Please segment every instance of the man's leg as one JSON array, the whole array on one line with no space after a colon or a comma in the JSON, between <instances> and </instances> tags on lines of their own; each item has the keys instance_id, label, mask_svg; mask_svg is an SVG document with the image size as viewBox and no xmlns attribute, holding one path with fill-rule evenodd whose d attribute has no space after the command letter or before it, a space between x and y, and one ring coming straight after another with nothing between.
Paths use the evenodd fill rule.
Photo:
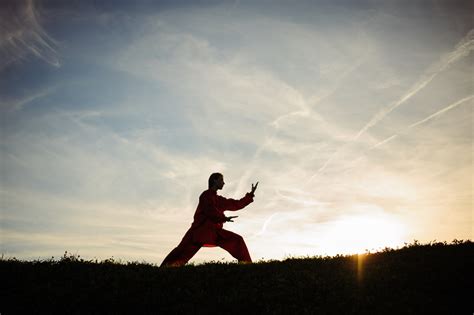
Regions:
<instances>
[{"instance_id":1,"label":"man's leg","mask_svg":"<svg viewBox=\"0 0 474 315\"><path fill-rule=\"evenodd\" d=\"M251 258L244 240L241 236L235 233L223 229L218 232L218 236L217 240L216 245L226 250L235 258L240 262L252 262Z\"/></svg>"},{"instance_id":2,"label":"man's leg","mask_svg":"<svg viewBox=\"0 0 474 315\"><path fill-rule=\"evenodd\" d=\"M160 266L183 266L198 252L201 247L201 245L193 243L191 235L188 231L183 238L179 245L170 252L166 257Z\"/></svg>"}]
</instances>

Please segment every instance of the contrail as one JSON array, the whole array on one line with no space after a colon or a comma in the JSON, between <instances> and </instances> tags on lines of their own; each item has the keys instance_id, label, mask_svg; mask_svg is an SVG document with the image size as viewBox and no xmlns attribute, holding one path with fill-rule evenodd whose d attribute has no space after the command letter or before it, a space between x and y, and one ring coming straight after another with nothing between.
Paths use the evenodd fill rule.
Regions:
<instances>
[{"instance_id":1,"label":"contrail","mask_svg":"<svg viewBox=\"0 0 474 315\"><path fill-rule=\"evenodd\" d=\"M0 100L0 111L18 111L23 109L25 105L35 100L40 99L46 96L47 96L53 92L57 89L57 86L52 86L36 92L21 99L15 100L5 100L7 101Z\"/></svg>"},{"instance_id":2,"label":"contrail","mask_svg":"<svg viewBox=\"0 0 474 315\"><path fill-rule=\"evenodd\" d=\"M437 62L429 67L427 71L422 76L400 99L394 102L387 107L381 110L376 114L372 118L349 142L345 144L330 156L323 166L314 174L309 179L306 184L308 184L320 173L324 170L327 166L340 152L344 147L360 138L360 136L383 119L395 109L404 103L427 85L440 73L449 67L453 63L466 56L474 49L474 29L471 29L465 37L462 38L453 51L445 55ZM393 140L394 136L383 141L387 142ZM379 146L383 143L379 143L373 147Z\"/></svg>"},{"instance_id":3,"label":"contrail","mask_svg":"<svg viewBox=\"0 0 474 315\"><path fill-rule=\"evenodd\" d=\"M315 115L317 120L320 121L325 122L323 118L312 109L316 105L322 101L334 95L344 82L346 78L350 75L363 64L368 60L371 51L368 47L362 56L360 56L356 61L356 62L350 65L346 68L337 76L335 84L331 87L317 96L312 96L308 101L301 104L302 110L295 111L282 115L274 120L270 125L278 127L280 121L287 117L294 116L306 116Z\"/></svg>"},{"instance_id":4,"label":"contrail","mask_svg":"<svg viewBox=\"0 0 474 315\"><path fill-rule=\"evenodd\" d=\"M353 64L344 70L338 78L336 83L332 88L327 90L320 96L311 100L309 106L304 104L302 110L292 112L281 116L274 120L270 125L277 128L280 121L286 118L291 116L295 116L310 117L315 120L318 121L320 126L323 126L324 130L327 130L329 134L333 134L337 132L336 128L335 128L330 124L320 115L312 108L325 99L333 95L339 89L343 82L346 78L363 64L367 59L369 55L369 51L368 51L363 55ZM312 176L307 182L309 182L318 174L324 170L338 152L333 153L326 163L319 169L317 173ZM269 137L273 137L275 133L275 129L272 135Z\"/></svg>"},{"instance_id":5,"label":"contrail","mask_svg":"<svg viewBox=\"0 0 474 315\"><path fill-rule=\"evenodd\" d=\"M289 201L307 206L309 205L313 206L318 205L316 206L328 205L328 203L319 201L318 200L302 198L298 198L287 195L281 193L279 189L274 190L278 196ZM291 193L301 196L308 196L312 197L314 195L300 190L298 191L294 191Z\"/></svg>"},{"instance_id":6,"label":"contrail","mask_svg":"<svg viewBox=\"0 0 474 315\"><path fill-rule=\"evenodd\" d=\"M368 48L363 55L360 56L356 62L348 67L337 77L336 82L331 88L324 92L321 96L317 97L310 101L312 107L320 102L325 99L333 95L340 87L344 82L344 80L363 64L365 63L370 55L370 51Z\"/></svg>"},{"instance_id":7,"label":"contrail","mask_svg":"<svg viewBox=\"0 0 474 315\"><path fill-rule=\"evenodd\" d=\"M429 121L446 112L470 100L474 99L474 95L470 95L457 101L436 112L433 114L415 123L414 123L405 129L403 133L405 133L411 129L419 125ZM396 134L374 145L371 149L373 149L385 144L390 141L397 137L400 134Z\"/></svg>"},{"instance_id":8,"label":"contrail","mask_svg":"<svg viewBox=\"0 0 474 315\"><path fill-rule=\"evenodd\" d=\"M318 96L306 101L299 91L285 82L285 84L291 88L301 96L298 101L299 108L297 110L281 115L268 124L273 128L269 135L265 136L266 140L265 143L258 147L247 168L237 186L236 194L244 189L244 185L248 185L248 180L258 166L258 159L264 151L267 145L271 144L273 139L281 122L282 121L290 117L298 116L303 117L309 117L319 122L319 126L323 126L331 135L335 132L335 128L325 121L323 117L316 112L313 107L325 99L328 98L338 90L346 78L357 69L365 62L366 62L369 56L370 50L367 49L364 54L359 57L356 62L347 67L337 78L336 83L329 89Z\"/></svg>"},{"instance_id":9,"label":"contrail","mask_svg":"<svg viewBox=\"0 0 474 315\"><path fill-rule=\"evenodd\" d=\"M371 147L371 149L373 149L383 145L398 137L398 134L394 134L396 135L393 135L378 143Z\"/></svg>"},{"instance_id":10,"label":"contrail","mask_svg":"<svg viewBox=\"0 0 474 315\"><path fill-rule=\"evenodd\" d=\"M473 99L474 97L474 95L470 95L458 101L431 115L424 119L413 124L408 127L410 129L426 122L460 105L469 100Z\"/></svg>"},{"instance_id":11,"label":"contrail","mask_svg":"<svg viewBox=\"0 0 474 315\"><path fill-rule=\"evenodd\" d=\"M452 52L444 56L441 60L429 67L429 68L419 81L411 87L409 91L398 100L380 111L361 129L355 137L354 140L356 140L369 129L375 125L391 112L405 102L431 82L436 76L462 57L469 55L470 51L474 50L474 28L458 43Z\"/></svg>"},{"instance_id":12,"label":"contrail","mask_svg":"<svg viewBox=\"0 0 474 315\"><path fill-rule=\"evenodd\" d=\"M266 230L268 225L273 218L274 217L278 214L280 213L278 212L276 212L269 216L265 221L260 231L253 236L260 236L264 234Z\"/></svg>"},{"instance_id":13,"label":"contrail","mask_svg":"<svg viewBox=\"0 0 474 315\"><path fill-rule=\"evenodd\" d=\"M323 166L318 169L316 173L311 176L306 183L309 183L313 181L313 179L326 169L327 166L335 157L341 150L342 149L338 149L337 151L333 153L323 165Z\"/></svg>"}]
</instances>

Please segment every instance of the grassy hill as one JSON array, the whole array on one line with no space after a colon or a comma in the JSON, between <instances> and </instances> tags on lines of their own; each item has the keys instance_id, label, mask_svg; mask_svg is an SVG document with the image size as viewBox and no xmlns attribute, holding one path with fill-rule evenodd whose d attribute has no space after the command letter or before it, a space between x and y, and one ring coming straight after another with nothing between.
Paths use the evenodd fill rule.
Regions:
<instances>
[{"instance_id":1,"label":"grassy hill","mask_svg":"<svg viewBox=\"0 0 474 315\"><path fill-rule=\"evenodd\" d=\"M0 311L1 315L14 314L56 313L67 314L179 314L213 313L226 314L423 314L474 314L473 289L474 244L470 241L456 241L452 243L411 244L397 250L387 249L381 252L349 256L298 258L242 265L230 263L214 263L176 268L159 268L155 265L134 262L118 263L110 259L103 261L89 261L65 254L60 260L32 261L21 261L14 259L0 259L1 292Z\"/></svg>"}]
</instances>

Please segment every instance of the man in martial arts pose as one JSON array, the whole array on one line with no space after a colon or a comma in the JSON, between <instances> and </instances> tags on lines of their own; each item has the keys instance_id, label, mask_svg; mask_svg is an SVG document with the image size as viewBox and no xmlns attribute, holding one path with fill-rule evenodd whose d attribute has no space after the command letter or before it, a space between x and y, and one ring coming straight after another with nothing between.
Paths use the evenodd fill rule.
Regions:
<instances>
[{"instance_id":1,"label":"man in martial arts pose","mask_svg":"<svg viewBox=\"0 0 474 315\"><path fill-rule=\"evenodd\" d=\"M201 194L192 225L186 233L178 246L171 251L160 266L181 266L187 263L198 251L202 246L209 247L219 246L227 251L240 262L251 262L251 258L243 238L239 235L222 228L224 222L233 222L232 219L238 216L232 216L226 217L223 212L227 210L233 211L242 209L252 202L258 182L254 185L252 184L251 192L247 193L241 200L228 199L221 196L217 195L217 190L223 189L224 183L224 179L222 174L218 173L212 173L208 182L209 189L205 191Z\"/></svg>"}]
</instances>

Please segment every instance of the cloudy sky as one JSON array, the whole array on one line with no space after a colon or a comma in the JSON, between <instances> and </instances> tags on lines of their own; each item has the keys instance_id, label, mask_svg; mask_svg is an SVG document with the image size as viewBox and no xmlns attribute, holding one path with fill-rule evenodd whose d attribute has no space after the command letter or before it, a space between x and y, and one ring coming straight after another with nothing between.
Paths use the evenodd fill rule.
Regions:
<instances>
[{"instance_id":1,"label":"cloudy sky","mask_svg":"<svg viewBox=\"0 0 474 315\"><path fill-rule=\"evenodd\" d=\"M0 150L1 254L24 259L60 257L66 250L86 258L117 258L158 263L176 246L191 223L200 193L207 188L207 179L212 172L223 172L226 184L220 195L240 199L256 181L260 181L255 202L236 214L240 217L225 227L244 236L253 259L281 259L289 256L330 255L399 246L416 239L422 242L473 238L473 166L474 38L473 3L465 1L143 1L3 1L0 5L0 98L1 129ZM204 248L190 261L198 263L207 260L233 261L231 256L220 248Z\"/></svg>"}]
</instances>

